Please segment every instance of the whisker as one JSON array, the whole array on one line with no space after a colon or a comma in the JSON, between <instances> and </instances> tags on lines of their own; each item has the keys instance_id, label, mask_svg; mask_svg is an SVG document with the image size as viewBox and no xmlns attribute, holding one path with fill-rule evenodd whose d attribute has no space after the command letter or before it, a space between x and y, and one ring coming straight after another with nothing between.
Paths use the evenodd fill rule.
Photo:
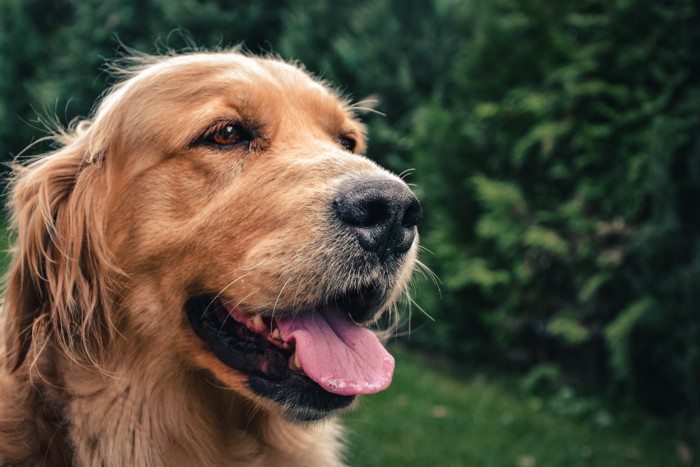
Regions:
<instances>
[{"instance_id":1,"label":"whisker","mask_svg":"<svg viewBox=\"0 0 700 467\"><path fill-rule=\"evenodd\" d=\"M272 309L272 314L271 318L274 319L275 311L279 300L283 291L292 278L291 275L285 282L281 288L276 299Z\"/></svg>"},{"instance_id":2,"label":"whisker","mask_svg":"<svg viewBox=\"0 0 700 467\"><path fill-rule=\"evenodd\" d=\"M352 111L353 110L357 110L370 113L373 113L384 117L386 114L382 112L372 108L360 106L351 106Z\"/></svg>"},{"instance_id":3,"label":"whisker","mask_svg":"<svg viewBox=\"0 0 700 467\"><path fill-rule=\"evenodd\" d=\"M251 266L243 268L238 268L242 271L253 271L253 270L258 268L268 261L268 258L266 258ZM220 274L219 274L218 278L223 278L230 275L230 271L226 272L224 272Z\"/></svg>"},{"instance_id":4,"label":"whisker","mask_svg":"<svg viewBox=\"0 0 700 467\"><path fill-rule=\"evenodd\" d=\"M263 264L268 261L268 258L264 258L259 262L249 267L245 268L240 268L245 271L250 271L259 267Z\"/></svg>"},{"instance_id":5,"label":"whisker","mask_svg":"<svg viewBox=\"0 0 700 467\"><path fill-rule=\"evenodd\" d=\"M210 308L216 301L218 299L222 296L224 292L234 284L240 280L253 273L254 272L252 269L248 269L249 272L241 275L229 283L215 295L205 308L202 313L202 317L208 312Z\"/></svg>"},{"instance_id":6,"label":"whisker","mask_svg":"<svg viewBox=\"0 0 700 467\"><path fill-rule=\"evenodd\" d=\"M408 168L400 173L400 174L397 176L403 180L414 173L415 172L415 168Z\"/></svg>"},{"instance_id":7,"label":"whisker","mask_svg":"<svg viewBox=\"0 0 700 467\"><path fill-rule=\"evenodd\" d=\"M410 328L402 330L398 333L398 337L408 337L410 340L410 334L416 332L418 332L426 327L430 325L430 323L426 322L425 322L421 324L416 328Z\"/></svg>"},{"instance_id":8,"label":"whisker","mask_svg":"<svg viewBox=\"0 0 700 467\"><path fill-rule=\"evenodd\" d=\"M412 304L412 300L408 292L406 292L406 298L408 301L408 326L407 335L410 337L412 330L412 310L413 312Z\"/></svg>"},{"instance_id":9,"label":"whisker","mask_svg":"<svg viewBox=\"0 0 700 467\"><path fill-rule=\"evenodd\" d=\"M420 251L428 253L434 256L436 256L435 253L423 245L418 245L419 251Z\"/></svg>"},{"instance_id":10,"label":"whisker","mask_svg":"<svg viewBox=\"0 0 700 467\"><path fill-rule=\"evenodd\" d=\"M412 276L408 284L407 284L405 292L402 297L407 305L408 319L407 334L410 338L412 332L413 316L413 305L414 301L411 296L411 292L415 287L415 278Z\"/></svg>"},{"instance_id":11,"label":"whisker","mask_svg":"<svg viewBox=\"0 0 700 467\"><path fill-rule=\"evenodd\" d=\"M409 302L425 315L428 319L434 322L436 321L434 317L427 312L414 300L409 296L407 296Z\"/></svg>"},{"instance_id":12,"label":"whisker","mask_svg":"<svg viewBox=\"0 0 700 467\"><path fill-rule=\"evenodd\" d=\"M294 294L294 298L292 303L292 307L291 307L295 315L297 312L297 297L298 299L300 289L303 284L304 280L299 280L298 283L297 288Z\"/></svg>"},{"instance_id":13,"label":"whisker","mask_svg":"<svg viewBox=\"0 0 700 467\"><path fill-rule=\"evenodd\" d=\"M233 306L234 310L236 308L249 297L255 293L256 293L260 290L256 289L248 294L238 301L234 307ZM223 332L223 328L230 316L231 315L227 313L226 317L224 319L221 324L221 328L220 326L219 332Z\"/></svg>"},{"instance_id":14,"label":"whisker","mask_svg":"<svg viewBox=\"0 0 700 467\"><path fill-rule=\"evenodd\" d=\"M440 292L440 287L442 283L440 279L436 273L432 271L429 267L417 259L416 262L417 270L425 277L426 273L429 276L434 284Z\"/></svg>"},{"instance_id":15,"label":"whisker","mask_svg":"<svg viewBox=\"0 0 700 467\"><path fill-rule=\"evenodd\" d=\"M349 105L348 108L352 110L356 110L364 112L373 113L382 116L387 116L383 112L379 111L374 108L379 102L377 99L365 99Z\"/></svg>"}]
</instances>

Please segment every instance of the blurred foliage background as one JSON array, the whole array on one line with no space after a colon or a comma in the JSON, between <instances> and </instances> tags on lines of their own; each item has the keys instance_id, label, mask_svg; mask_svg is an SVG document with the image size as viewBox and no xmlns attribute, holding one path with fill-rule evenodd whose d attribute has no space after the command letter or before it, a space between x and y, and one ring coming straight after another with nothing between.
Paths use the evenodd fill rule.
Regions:
<instances>
[{"instance_id":1,"label":"blurred foliage background","mask_svg":"<svg viewBox=\"0 0 700 467\"><path fill-rule=\"evenodd\" d=\"M214 47L243 43L251 52L271 52L303 62L307 68L360 99L374 95L384 116L365 115L370 131L370 156L397 172L416 168L407 181L414 183L425 208L422 260L442 279L439 286L421 278L416 285L416 300L435 320L413 309L409 345L457 359L465 366L515 372L529 391L560 397L562 389L620 401L653 416L674 420L691 446L700 444L700 6L692 0L460 0L264 0L253 2L215 0L1 0L0 11L0 155L7 161L42 134L40 120L55 113L63 123L89 114L94 101L113 80L103 69L105 61L119 56L123 44L143 52L156 53L193 45L179 30L185 30L197 46Z\"/></svg>"}]
</instances>

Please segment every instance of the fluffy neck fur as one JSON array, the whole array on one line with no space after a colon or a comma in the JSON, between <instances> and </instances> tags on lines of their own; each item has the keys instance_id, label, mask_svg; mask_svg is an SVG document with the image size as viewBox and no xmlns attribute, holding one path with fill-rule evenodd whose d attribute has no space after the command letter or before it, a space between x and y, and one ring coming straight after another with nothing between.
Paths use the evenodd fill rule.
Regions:
<instances>
[{"instance_id":1,"label":"fluffy neck fur","mask_svg":"<svg viewBox=\"0 0 700 467\"><path fill-rule=\"evenodd\" d=\"M0 414L0 465L48 465L105 466L138 465L142 466L187 465L227 466L310 465L329 466L343 464L338 457L340 428L332 421L305 426L293 425L273 414L255 407L230 390L219 386L210 376L199 371L189 370L142 349L137 353L125 346L117 348L106 372L83 366L59 357L54 349L46 347L30 371L24 366L14 372L0 370Z\"/></svg>"}]
</instances>

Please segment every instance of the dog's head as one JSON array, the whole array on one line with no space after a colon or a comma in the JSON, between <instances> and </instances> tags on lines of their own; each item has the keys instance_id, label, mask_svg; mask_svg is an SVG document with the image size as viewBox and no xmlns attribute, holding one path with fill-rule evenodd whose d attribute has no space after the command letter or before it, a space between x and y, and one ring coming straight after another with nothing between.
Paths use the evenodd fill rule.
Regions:
<instances>
[{"instance_id":1,"label":"dog's head","mask_svg":"<svg viewBox=\"0 0 700 467\"><path fill-rule=\"evenodd\" d=\"M21 170L13 184L11 205L18 234L18 245L8 287L7 312L12 331L9 339L15 367L23 364L41 328L62 351L103 361L116 340L147 347L184 367L209 370L219 381L265 407L280 409L292 420L315 420L350 404L355 395L383 390L390 382L394 361L366 326L390 309L407 285L416 257L420 204L402 180L364 157L365 133L348 103L300 68L278 60L255 58L233 52L142 59L99 105L92 120L61 136L63 147Z\"/></svg>"}]
</instances>

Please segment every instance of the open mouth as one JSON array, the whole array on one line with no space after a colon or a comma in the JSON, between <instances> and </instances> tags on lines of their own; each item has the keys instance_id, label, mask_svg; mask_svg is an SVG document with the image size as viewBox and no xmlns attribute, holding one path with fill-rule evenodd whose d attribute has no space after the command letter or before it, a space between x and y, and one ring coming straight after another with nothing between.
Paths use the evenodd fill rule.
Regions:
<instances>
[{"instance_id":1,"label":"open mouth","mask_svg":"<svg viewBox=\"0 0 700 467\"><path fill-rule=\"evenodd\" d=\"M308 307L297 313L276 312L274 317L248 312L212 295L199 295L187 301L186 310L193 330L207 345L210 351L224 364L247 375L247 383L250 390L281 405L285 414L294 421L308 421L323 418L334 410L350 406L356 395L378 392L389 386L392 377L394 362L372 331L354 322L352 315L365 316L376 301L374 290L369 289L347 295L332 303L314 307Z\"/></svg>"}]
</instances>

